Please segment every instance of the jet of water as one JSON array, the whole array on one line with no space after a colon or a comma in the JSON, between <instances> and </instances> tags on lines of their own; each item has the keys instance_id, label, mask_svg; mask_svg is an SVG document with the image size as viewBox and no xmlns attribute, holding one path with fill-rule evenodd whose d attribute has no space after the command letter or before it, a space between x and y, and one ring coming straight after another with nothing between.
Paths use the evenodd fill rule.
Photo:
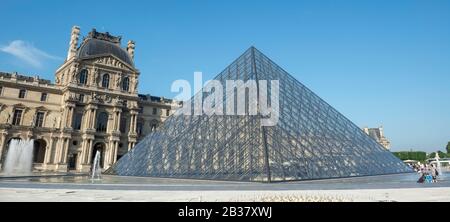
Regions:
<instances>
[{"instance_id":1,"label":"jet of water","mask_svg":"<svg viewBox=\"0 0 450 222\"><path fill-rule=\"evenodd\" d=\"M91 175L91 179L93 180L97 180L101 179L101 172L100 163L101 155L100 151L97 150L96 154L94 158L94 162L92 163L93 165Z\"/></svg>"},{"instance_id":2,"label":"jet of water","mask_svg":"<svg viewBox=\"0 0 450 222\"><path fill-rule=\"evenodd\" d=\"M5 161L4 170L5 175L27 175L31 174L32 169L34 141L32 140L24 140L12 139L10 142L9 148L7 152Z\"/></svg>"},{"instance_id":3,"label":"jet of water","mask_svg":"<svg viewBox=\"0 0 450 222\"><path fill-rule=\"evenodd\" d=\"M442 171L440 159L438 152L436 152L435 157L436 161L437 169L438 172L441 177L443 176Z\"/></svg>"}]
</instances>

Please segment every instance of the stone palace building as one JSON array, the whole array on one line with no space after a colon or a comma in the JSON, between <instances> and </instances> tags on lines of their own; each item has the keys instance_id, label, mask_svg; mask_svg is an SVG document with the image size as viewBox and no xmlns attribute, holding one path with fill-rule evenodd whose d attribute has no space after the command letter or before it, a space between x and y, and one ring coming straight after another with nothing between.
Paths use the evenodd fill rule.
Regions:
<instances>
[{"instance_id":1,"label":"stone palace building","mask_svg":"<svg viewBox=\"0 0 450 222\"><path fill-rule=\"evenodd\" d=\"M383 126L381 126L377 128L372 128L364 127L363 130L366 134L370 136L383 146L385 149L389 150L390 148L390 144L389 140L385 137L384 133Z\"/></svg>"},{"instance_id":2,"label":"stone palace building","mask_svg":"<svg viewBox=\"0 0 450 222\"><path fill-rule=\"evenodd\" d=\"M134 64L135 43L129 40L126 48L121 47L121 37L113 36L108 33L101 33L93 30L79 43L80 28L76 26L72 28L67 58L55 73L55 84L48 80L11 73L0 73L0 167L4 161L11 139L34 139L34 170L44 171L64 172L68 171L89 172L96 150L101 151L101 165L104 169L108 168L127 152L134 147L137 142L153 130L179 107L180 103L160 97L138 94L139 77L140 73Z\"/></svg>"}]
</instances>

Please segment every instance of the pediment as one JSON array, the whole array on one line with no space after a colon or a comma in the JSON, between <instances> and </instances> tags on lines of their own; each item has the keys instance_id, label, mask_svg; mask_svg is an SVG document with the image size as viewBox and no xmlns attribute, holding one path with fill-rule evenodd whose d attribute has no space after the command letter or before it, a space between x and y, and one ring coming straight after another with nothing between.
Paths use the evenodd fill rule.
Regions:
<instances>
[{"instance_id":1,"label":"pediment","mask_svg":"<svg viewBox=\"0 0 450 222\"><path fill-rule=\"evenodd\" d=\"M47 108L43 106L38 106L40 107L36 107L35 109L41 111L48 111L48 109Z\"/></svg>"},{"instance_id":2,"label":"pediment","mask_svg":"<svg viewBox=\"0 0 450 222\"><path fill-rule=\"evenodd\" d=\"M113 55L96 55L98 56L93 56L86 59L84 60L87 60L95 64L107 66L125 70L133 72L137 72L137 71L134 67L123 61L117 57Z\"/></svg>"},{"instance_id":3,"label":"pediment","mask_svg":"<svg viewBox=\"0 0 450 222\"><path fill-rule=\"evenodd\" d=\"M25 105L21 103L16 103L18 104L14 104L13 107L18 108L27 108L27 106L25 106Z\"/></svg>"}]
</instances>

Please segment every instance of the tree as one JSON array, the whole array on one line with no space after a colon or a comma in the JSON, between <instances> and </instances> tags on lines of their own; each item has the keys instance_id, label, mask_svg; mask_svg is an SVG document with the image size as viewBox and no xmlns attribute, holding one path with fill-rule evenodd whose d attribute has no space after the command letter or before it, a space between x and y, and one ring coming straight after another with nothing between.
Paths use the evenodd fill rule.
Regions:
<instances>
[{"instance_id":1,"label":"tree","mask_svg":"<svg viewBox=\"0 0 450 222\"><path fill-rule=\"evenodd\" d=\"M443 151L438 151L439 157L442 158L446 158L448 156L447 153L441 152Z\"/></svg>"},{"instance_id":2,"label":"tree","mask_svg":"<svg viewBox=\"0 0 450 222\"><path fill-rule=\"evenodd\" d=\"M449 141L446 147L446 150L449 157L450 155L450 141Z\"/></svg>"},{"instance_id":3,"label":"tree","mask_svg":"<svg viewBox=\"0 0 450 222\"><path fill-rule=\"evenodd\" d=\"M442 158L446 158L448 155L445 153L441 151L438 151L439 157ZM436 156L436 152L433 152L429 154L428 153L427 158L435 158Z\"/></svg>"},{"instance_id":4,"label":"tree","mask_svg":"<svg viewBox=\"0 0 450 222\"><path fill-rule=\"evenodd\" d=\"M394 152L392 153L400 159L403 160L415 160L423 162L427 157L425 152L419 151L401 151L399 152Z\"/></svg>"}]
</instances>

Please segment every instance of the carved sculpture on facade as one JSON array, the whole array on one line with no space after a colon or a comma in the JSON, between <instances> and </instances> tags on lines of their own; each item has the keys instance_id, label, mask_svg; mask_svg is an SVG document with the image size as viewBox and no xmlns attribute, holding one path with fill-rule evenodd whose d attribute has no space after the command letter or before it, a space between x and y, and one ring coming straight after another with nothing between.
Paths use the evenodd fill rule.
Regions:
<instances>
[{"instance_id":1,"label":"carved sculpture on facade","mask_svg":"<svg viewBox=\"0 0 450 222\"><path fill-rule=\"evenodd\" d=\"M36 117L37 117L37 113L35 113L32 118L30 122L30 126L33 127L35 127Z\"/></svg>"},{"instance_id":2,"label":"carved sculpture on facade","mask_svg":"<svg viewBox=\"0 0 450 222\"><path fill-rule=\"evenodd\" d=\"M92 92L91 97L91 101L95 103L98 103L99 102L99 98L96 92Z\"/></svg>"},{"instance_id":3,"label":"carved sculpture on facade","mask_svg":"<svg viewBox=\"0 0 450 222\"><path fill-rule=\"evenodd\" d=\"M78 73L78 64L74 63L74 64L71 68L71 81L72 83L76 83L77 82L77 78L76 77Z\"/></svg>"},{"instance_id":4,"label":"carved sculpture on facade","mask_svg":"<svg viewBox=\"0 0 450 222\"><path fill-rule=\"evenodd\" d=\"M8 123L10 123L11 115L9 112L6 119L6 123L10 124Z\"/></svg>"},{"instance_id":5,"label":"carved sculpture on facade","mask_svg":"<svg viewBox=\"0 0 450 222\"><path fill-rule=\"evenodd\" d=\"M137 92L138 87L138 83L139 81L137 76L135 76L134 79L134 91L132 92Z\"/></svg>"},{"instance_id":6,"label":"carved sculpture on facade","mask_svg":"<svg viewBox=\"0 0 450 222\"><path fill-rule=\"evenodd\" d=\"M120 88L120 85L122 77L122 73L120 72L118 72L116 76L116 87L119 88Z\"/></svg>"}]
</instances>

